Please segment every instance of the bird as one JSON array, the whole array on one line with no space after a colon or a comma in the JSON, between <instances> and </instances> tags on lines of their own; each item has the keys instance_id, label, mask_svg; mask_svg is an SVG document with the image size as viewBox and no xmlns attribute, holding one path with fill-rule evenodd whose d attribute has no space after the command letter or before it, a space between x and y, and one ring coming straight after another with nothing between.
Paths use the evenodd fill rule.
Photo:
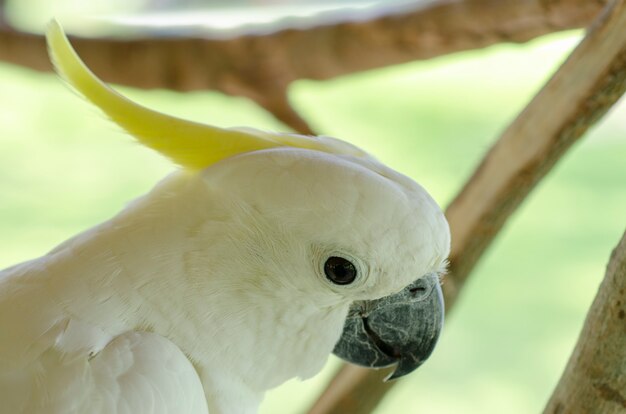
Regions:
<instances>
[{"instance_id":1,"label":"bird","mask_svg":"<svg viewBox=\"0 0 626 414\"><path fill-rule=\"evenodd\" d=\"M178 168L113 217L65 241L46 254L0 271L0 413L103 413L256 414L266 392L292 378L307 379L319 372L332 352L350 362L374 368L396 365L391 380L412 372L431 354L444 322L440 278L445 271L450 247L450 231L443 212L426 190L410 178L390 168L356 146L336 138L263 131L250 128L222 128L185 120L151 110L122 96L95 76L80 59L57 21L51 22L46 33L49 53L60 78L138 142L170 159Z\"/></svg>"}]
</instances>

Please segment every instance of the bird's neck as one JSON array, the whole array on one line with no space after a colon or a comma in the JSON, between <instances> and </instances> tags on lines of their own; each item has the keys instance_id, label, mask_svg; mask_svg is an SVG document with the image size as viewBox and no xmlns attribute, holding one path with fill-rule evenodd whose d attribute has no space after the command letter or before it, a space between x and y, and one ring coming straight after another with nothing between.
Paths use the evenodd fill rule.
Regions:
<instances>
[{"instance_id":1,"label":"bird's neck","mask_svg":"<svg viewBox=\"0 0 626 414\"><path fill-rule=\"evenodd\" d=\"M197 209L199 198L204 197L195 178L187 173L177 173L167 178L147 195L132 202L127 208L111 219L68 240L41 259L46 265L51 293L63 307L66 314L105 328L113 335L132 329L154 330L158 324L166 324L172 317L164 314L169 306L168 302L175 303L183 293L181 280L178 276L184 273L184 263L181 259L185 248L186 233L193 230L197 216L193 210Z\"/></svg>"}]
</instances>

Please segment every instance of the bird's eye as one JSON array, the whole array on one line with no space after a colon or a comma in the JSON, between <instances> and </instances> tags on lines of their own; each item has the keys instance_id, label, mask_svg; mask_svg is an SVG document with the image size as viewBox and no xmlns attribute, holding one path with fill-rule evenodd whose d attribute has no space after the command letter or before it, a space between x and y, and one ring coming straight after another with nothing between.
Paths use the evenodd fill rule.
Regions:
<instances>
[{"instance_id":1,"label":"bird's eye","mask_svg":"<svg viewBox=\"0 0 626 414\"><path fill-rule=\"evenodd\" d=\"M327 278L334 283L340 285L346 285L352 283L356 278L357 274L357 270L353 263L342 257L332 256L327 259L324 265L324 271Z\"/></svg>"}]
</instances>

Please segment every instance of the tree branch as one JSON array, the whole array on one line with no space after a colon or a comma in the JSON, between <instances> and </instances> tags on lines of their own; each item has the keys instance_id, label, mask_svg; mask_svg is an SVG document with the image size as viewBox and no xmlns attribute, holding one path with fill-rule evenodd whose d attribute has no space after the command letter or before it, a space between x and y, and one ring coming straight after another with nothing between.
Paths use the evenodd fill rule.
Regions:
<instances>
[{"instance_id":1,"label":"tree branch","mask_svg":"<svg viewBox=\"0 0 626 414\"><path fill-rule=\"evenodd\" d=\"M577 344L565 370L556 388L545 409L543 414L617 414L626 412L626 235L626 231L620 242L613 252L603 281L588 314Z\"/></svg>"},{"instance_id":2,"label":"tree branch","mask_svg":"<svg viewBox=\"0 0 626 414\"><path fill-rule=\"evenodd\" d=\"M469 181L447 209L446 215L454 232L450 271L445 299L452 302L477 261L506 221L534 187L574 143L616 103L626 90L626 8L623 0L615 0L592 26L588 34L549 81L505 131L483 160Z\"/></svg>"},{"instance_id":3,"label":"tree branch","mask_svg":"<svg viewBox=\"0 0 626 414\"><path fill-rule=\"evenodd\" d=\"M286 90L290 83L299 79L327 79L360 71L428 58L458 51L479 48L502 42L523 42L548 33L585 26L597 14L606 0L435 0L423 6L413 5L411 9L396 10L364 20L345 17L329 24L323 21L305 29L287 28L263 34L249 34L231 38L162 38L112 39L72 38L72 43L89 66L105 81L142 88L164 88L181 91L212 89L252 99L295 130L307 133L312 129L288 105ZM23 33L0 26L0 60L43 71L51 70L42 36Z\"/></svg>"},{"instance_id":4,"label":"tree branch","mask_svg":"<svg viewBox=\"0 0 626 414\"><path fill-rule=\"evenodd\" d=\"M447 311L452 308L464 283L477 262L505 223L534 187L566 152L626 91L626 0L617 0L612 2L591 28L588 34L550 80L504 132L485 157L465 186L447 209L446 214L451 227L453 244L450 259L450 272L443 286ZM345 413L370 413L393 384L381 383L388 371L371 371L345 364L310 410L310 414Z\"/></svg>"}]
</instances>

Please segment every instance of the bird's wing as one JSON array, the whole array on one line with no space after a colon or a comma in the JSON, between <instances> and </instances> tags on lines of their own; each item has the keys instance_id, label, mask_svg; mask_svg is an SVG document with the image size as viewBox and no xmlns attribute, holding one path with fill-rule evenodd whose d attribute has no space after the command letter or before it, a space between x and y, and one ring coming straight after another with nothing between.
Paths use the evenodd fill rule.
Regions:
<instances>
[{"instance_id":1,"label":"bird's wing","mask_svg":"<svg viewBox=\"0 0 626 414\"><path fill-rule=\"evenodd\" d=\"M129 332L117 337L90 361L97 389L106 390L106 393L96 392L108 406L103 412L108 413L167 413L204 414L208 413L205 395L197 372L189 360L175 344L160 335L144 332Z\"/></svg>"},{"instance_id":2,"label":"bird's wing","mask_svg":"<svg viewBox=\"0 0 626 414\"><path fill-rule=\"evenodd\" d=\"M115 337L96 355L75 352L67 353L55 346L47 350L27 368L12 373L0 371L0 396L3 402L0 406L0 413L59 414L81 414L85 413L114 414L166 414L170 413L189 414L208 414L206 399L200 380L194 367L185 355L174 343L157 334L131 331Z\"/></svg>"}]
</instances>

